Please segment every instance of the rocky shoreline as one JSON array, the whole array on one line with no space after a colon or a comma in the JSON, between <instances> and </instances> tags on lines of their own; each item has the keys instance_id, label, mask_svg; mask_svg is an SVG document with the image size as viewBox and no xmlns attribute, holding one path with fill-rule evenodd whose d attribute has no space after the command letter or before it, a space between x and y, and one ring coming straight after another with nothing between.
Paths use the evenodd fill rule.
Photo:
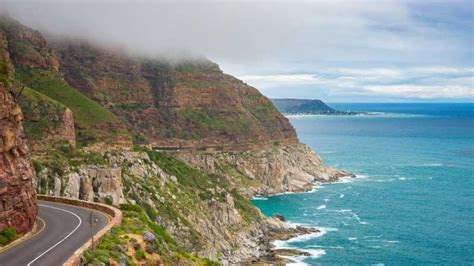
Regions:
<instances>
[{"instance_id":1,"label":"rocky shoreline","mask_svg":"<svg viewBox=\"0 0 474 266\"><path fill-rule=\"evenodd\" d=\"M291 226L282 215L277 213L267 219L267 225L265 229L265 237L260 241L259 246L263 254L258 257L242 262L243 265L253 265L257 264L270 265L280 265L295 262L286 257L297 256L312 256L307 252L301 251L296 249L282 248L276 248L273 242L279 240L284 241L304 235L319 233L322 231L314 228L301 226Z\"/></svg>"},{"instance_id":2,"label":"rocky shoreline","mask_svg":"<svg viewBox=\"0 0 474 266\"><path fill-rule=\"evenodd\" d=\"M276 248L273 241L285 241L304 235L321 233L321 231L315 228L302 226L293 226L289 224L284 216L278 213L276 213L267 219L267 226L264 239L259 244L261 250L263 255L253 259L243 262L244 265L252 265L256 264L271 265L283 265L287 263L292 263L296 262L287 257L301 256L310 257L310 253L296 249L286 248ZM335 178L332 182L345 178L356 178L354 174L340 170L341 175L343 172L345 175ZM295 193L303 193L311 191L311 189L292 192ZM269 196L273 194L265 194Z\"/></svg>"}]
</instances>

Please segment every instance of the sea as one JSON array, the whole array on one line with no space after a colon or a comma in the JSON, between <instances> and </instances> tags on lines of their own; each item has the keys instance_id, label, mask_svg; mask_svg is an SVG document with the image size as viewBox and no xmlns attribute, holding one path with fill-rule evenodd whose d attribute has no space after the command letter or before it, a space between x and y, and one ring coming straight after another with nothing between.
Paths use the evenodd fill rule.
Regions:
<instances>
[{"instance_id":1,"label":"sea","mask_svg":"<svg viewBox=\"0 0 474 266\"><path fill-rule=\"evenodd\" d=\"M274 243L277 248L293 248L308 252L311 256L289 257L299 265L474 265L474 103L362 103L354 104L340 103L328 105L338 110L370 112L370 115L345 116L297 115L288 117L298 134L300 141L312 147L328 165L355 173L356 178L318 185L312 192L275 195L266 197L261 196L253 199L253 203L267 216L278 212L294 225L303 225L317 228L321 232Z\"/></svg>"}]
</instances>

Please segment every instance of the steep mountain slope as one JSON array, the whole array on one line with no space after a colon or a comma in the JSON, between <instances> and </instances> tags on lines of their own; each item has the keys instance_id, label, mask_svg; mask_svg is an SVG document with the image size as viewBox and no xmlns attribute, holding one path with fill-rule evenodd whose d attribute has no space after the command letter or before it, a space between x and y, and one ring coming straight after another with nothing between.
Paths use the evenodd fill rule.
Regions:
<instances>
[{"instance_id":1,"label":"steep mountain slope","mask_svg":"<svg viewBox=\"0 0 474 266\"><path fill-rule=\"evenodd\" d=\"M204 59L189 60L172 63L164 59L148 59L126 56L113 51L102 49L83 42L63 42L54 42L54 46L60 55L61 69L67 81L83 93L118 115L125 118L128 124L136 133L145 137L152 146L167 147L179 147L247 150L269 146L276 141L282 144L297 144L295 131L286 119L274 107L271 102L256 90L233 77L223 73L216 64Z\"/></svg>"},{"instance_id":2,"label":"steep mountain slope","mask_svg":"<svg viewBox=\"0 0 474 266\"><path fill-rule=\"evenodd\" d=\"M25 125L28 142L34 144L33 163L36 173L34 181L38 193L76 198L122 206L127 218L97 249L86 254L85 259L88 263L131 261L156 264L155 257L137 253L131 255L122 248L131 236L150 230L156 234L157 240L150 248L150 254L159 253L166 263L173 265L203 265L211 262L196 255L226 264L233 264L255 260L270 253L270 231L279 236L309 231L292 229L286 224L263 216L247 199L254 194L309 190L314 182L332 181L348 173L327 167L315 153L298 141L295 131L286 118L277 111L270 101L255 89L222 72L217 65L204 59L173 62L162 59L145 59L102 48L79 41L55 40L53 44L47 42L40 33L7 18L0 18L0 32L6 52L12 60L0 62L10 78L0 77L11 84L20 101L26 116ZM174 148L173 152L150 151L149 147Z\"/></svg>"},{"instance_id":3,"label":"steep mountain slope","mask_svg":"<svg viewBox=\"0 0 474 266\"><path fill-rule=\"evenodd\" d=\"M31 163L28 157L28 149L26 142L22 124L23 116L20 106L16 103L15 95L11 86L13 82L13 70L8 52L5 49L5 37L0 31L0 232L7 228L13 229L19 233L25 233L32 229L35 222L37 212L36 193L32 181L34 173ZM4 236L1 243L4 244Z\"/></svg>"},{"instance_id":4,"label":"steep mountain slope","mask_svg":"<svg viewBox=\"0 0 474 266\"><path fill-rule=\"evenodd\" d=\"M5 37L4 47L10 56L11 62L15 69L15 74L14 87L18 92L22 86L27 86L70 109L74 115L74 121L77 132L77 140L79 144L86 145L95 142L106 142L112 144L126 144L131 145L130 138L127 130L118 117L95 102L89 99L69 85L62 77L59 71L59 62L53 49L49 47L46 41L39 32L30 29L7 17L0 17L0 31ZM37 124L26 123L26 127L27 131L36 130L28 128ZM49 134L45 131L40 133L47 139Z\"/></svg>"}]
</instances>

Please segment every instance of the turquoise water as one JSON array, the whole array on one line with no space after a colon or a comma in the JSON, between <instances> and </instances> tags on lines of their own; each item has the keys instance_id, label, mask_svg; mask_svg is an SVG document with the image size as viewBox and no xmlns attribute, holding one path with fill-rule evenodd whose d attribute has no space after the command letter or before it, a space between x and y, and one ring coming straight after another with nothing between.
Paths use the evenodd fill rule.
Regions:
<instances>
[{"instance_id":1,"label":"turquoise water","mask_svg":"<svg viewBox=\"0 0 474 266\"><path fill-rule=\"evenodd\" d=\"M429 264L474 265L474 104L331 104L332 107L343 110L359 110L381 113L373 116L302 116L289 118L302 142L312 146L329 165L356 173L358 178L333 184L324 184L313 193L291 194L272 196L264 200L253 201L267 216L279 211L292 223L303 224L320 228L322 233L277 243L276 246L299 248L310 252L313 256L309 258L294 258L301 264L374 264L397 265Z\"/></svg>"}]
</instances>

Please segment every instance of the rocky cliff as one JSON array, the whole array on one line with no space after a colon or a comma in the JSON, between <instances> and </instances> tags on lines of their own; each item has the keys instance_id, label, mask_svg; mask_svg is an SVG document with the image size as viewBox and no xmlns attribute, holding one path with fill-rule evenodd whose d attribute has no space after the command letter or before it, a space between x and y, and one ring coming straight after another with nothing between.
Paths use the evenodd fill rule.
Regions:
<instances>
[{"instance_id":1,"label":"rocky cliff","mask_svg":"<svg viewBox=\"0 0 474 266\"><path fill-rule=\"evenodd\" d=\"M295 131L286 118L279 113L269 100L252 87L222 72L216 64L204 59L197 59L175 62L163 59L151 59L128 55L119 51L102 48L80 41L57 40L47 41L40 33L7 18L0 18L0 33L4 56L0 66L6 74L0 76L0 82L8 83L26 114L25 124L27 140L33 145L33 165L37 173L34 183L39 193L97 201L121 206L125 214L124 222L93 252L88 253L83 259L89 263L117 263L130 257L124 247L131 235L152 230L159 240L149 248L168 263L175 265L208 265L212 260L225 264L235 264L269 255L269 234L277 236L309 232L303 229L290 229L288 225L263 216L248 199L251 195L310 190L314 182L331 181L348 174L325 166L319 157L307 147L298 143ZM28 209L28 215L36 211L27 201L35 195L28 183L32 170L25 157L24 141L19 122L22 118L9 93L3 93L5 101L0 104L5 125L3 143L7 143L2 168L10 181L13 172L21 173L22 185L17 187L24 203L16 200L12 203ZM144 147L152 147L176 151L158 152ZM147 263L142 257L134 256L133 262ZM17 131L12 139L10 130L13 126Z\"/></svg>"},{"instance_id":2,"label":"rocky cliff","mask_svg":"<svg viewBox=\"0 0 474 266\"><path fill-rule=\"evenodd\" d=\"M39 170L37 187L41 193L53 195L100 201L111 204L127 203L140 206L152 222L160 226L188 252L228 265L257 258L267 252L270 247L268 241L262 247L261 243L265 238L265 233L269 225L267 219L245 198L239 194L234 184L228 182L224 176L207 174L191 167L181 161L162 153L152 151L120 152L115 151L99 154L77 155L69 158L76 166L61 166L63 178L59 178L55 165L49 161L35 163ZM162 256L170 262L177 260L171 247ZM129 232L127 227L124 232L117 233L116 238L124 240ZM142 225L135 224L139 229ZM109 256L115 256L112 252ZM88 161L83 159L89 157Z\"/></svg>"},{"instance_id":3,"label":"rocky cliff","mask_svg":"<svg viewBox=\"0 0 474 266\"><path fill-rule=\"evenodd\" d=\"M345 176L351 176L352 174L326 166L317 154L304 144L299 144L288 146L274 146L274 148L257 151L231 152L200 152L200 151L181 153L181 152L174 153L174 156L208 173L224 175L231 182L237 183L241 193L248 196L260 194L272 194L286 192L299 192L311 190L314 184L318 182L327 182L334 181Z\"/></svg>"},{"instance_id":4,"label":"rocky cliff","mask_svg":"<svg viewBox=\"0 0 474 266\"><path fill-rule=\"evenodd\" d=\"M0 32L0 231L8 227L14 228L18 233L26 233L33 227L37 213L36 194L32 182L32 178L34 174L33 168L28 158L28 148L26 144L22 123L23 119L23 115L20 106L16 103L11 85L13 78L13 70L10 63L9 55L5 50L5 38Z\"/></svg>"},{"instance_id":5,"label":"rocky cliff","mask_svg":"<svg viewBox=\"0 0 474 266\"><path fill-rule=\"evenodd\" d=\"M208 148L224 150L245 150L268 147L275 141L285 144L297 144L296 133L286 118L279 113L268 99L259 93L256 89L229 75L224 74L216 64L204 59L197 59L175 62L171 62L165 59L145 59L131 56L108 49L108 50L83 42L52 42L59 55L60 69L69 83L83 93L126 120L130 129L135 132L135 139L143 139L153 146L193 148L203 149Z\"/></svg>"},{"instance_id":6,"label":"rocky cliff","mask_svg":"<svg viewBox=\"0 0 474 266\"><path fill-rule=\"evenodd\" d=\"M77 142L82 146L98 143L106 143L110 145L131 146L131 139L126 128L114 114L82 94L65 81L59 71L60 65L56 51L51 48L41 33L24 26L11 18L0 16L0 34L3 39L3 47L10 59L10 65L14 71L14 77L11 83L15 91L24 91L19 99L26 113L25 129L29 134L27 136L35 149L42 143L50 143L60 140L71 143Z\"/></svg>"}]
</instances>

